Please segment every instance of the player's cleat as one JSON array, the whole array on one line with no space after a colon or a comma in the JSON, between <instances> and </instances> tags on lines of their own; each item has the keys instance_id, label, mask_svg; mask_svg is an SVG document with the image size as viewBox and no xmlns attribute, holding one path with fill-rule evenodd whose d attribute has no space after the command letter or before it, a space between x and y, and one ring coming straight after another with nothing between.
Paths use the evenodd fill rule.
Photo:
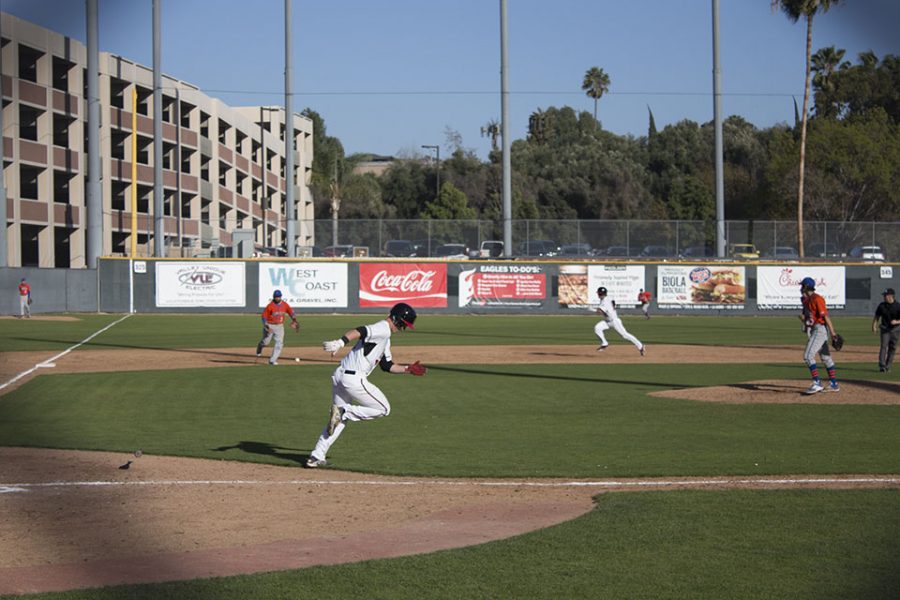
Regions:
<instances>
[{"instance_id":1,"label":"player's cleat","mask_svg":"<svg viewBox=\"0 0 900 600\"><path fill-rule=\"evenodd\" d=\"M328 437L332 436L336 428L341 421L344 413L344 409L334 404L331 409L331 413L327 429Z\"/></svg>"},{"instance_id":2,"label":"player's cleat","mask_svg":"<svg viewBox=\"0 0 900 600\"><path fill-rule=\"evenodd\" d=\"M604 345L599 346L596 351L598 352L602 352L610 345L608 344L602 344Z\"/></svg>"},{"instance_id":3,"label":"player's cleat","mask_svg":"<svg viewBox=\"0 0 900 600\"><path fill-rule=\"evenodd\" d=\"M643 345L642 345L639 351L641 356L643 356L645 355L646 347Z\"/></svg>"},{"instance_id":4,"label":"player's cleat","mask_svg":"<svg viewBox=\"0 0 900 600\"><path fill-rule=\"evenodd\" d=\"M328 466L328 462L325 460L319 460L314 457L310 456L307 460L305 464L306 468L317 468L324 467Z\"/></svg>"},{"instance_id":5,"label":"player's cleat","mask_svg":"<svg viewBox=\"0 0 900 600\"><path fill-rule=\"evenodd\" d=\"M816 394L814 393L822 392L824 388L821 384L817 382L813 382L810 386L803 394L809 395Z\"/></svg>"},{"instance_id":6,"label":"player's cleat","mask_svg":"<svg viewBox=\"0 0 900 600\"><path fill-rule=\"evenodd\" d=\"M276 361L271 361L271 360L267 363L272 366L277 366L278 364L278 362Z\"/></svg>"},{"instance_id":7,"label":"player's cleat","mask_svg":"<svg viewBox=\"0 0 900 600\"><path fill-rule=\"evenodd\" d=\"M829 392L836 392L840 391L840 387L838 383L836 382L832 382L827 387L826 386L824 391Z\"/></svg>"},{"instance_id":8,"label":"player's cleat","mask_svg":"<svg viewBox=\"0 0 900 600\"><path fill-rule=\"evenodd\" d=\"M259 343L256 349L256 355L257 357L261 357L262 355L263 345Z\"/></svg>"}]
</instances>

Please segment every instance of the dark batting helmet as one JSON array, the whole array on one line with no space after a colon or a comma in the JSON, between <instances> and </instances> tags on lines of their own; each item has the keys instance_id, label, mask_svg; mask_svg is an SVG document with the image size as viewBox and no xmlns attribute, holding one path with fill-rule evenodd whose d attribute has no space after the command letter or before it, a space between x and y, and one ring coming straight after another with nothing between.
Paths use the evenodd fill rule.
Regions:
<instances>
[{"instance_id":1,"label":"dark batting helmet","mask_svg":"<svg viewBox=\"0 0 900 600\"><path fill-rule=\"evenodd\" d=\"M404 329L408 327L414 329L413 325L417 317L416 311L409 305L405 303L397 303L390 309L390 319L395 326L399 329Z\"/></svg>"},{"instance_id":2,"label":"dark batting helmet","mask_svg":"<svg viewBox=\"0 0 900 600\"><path fill-rule=\"evenodd\" d=\"M597 292L599 296L603 296L607 295L607 288L606 288L602 286L597 289Z\"/></svg>"},{"instance_id":3,"label":"dark batting helmet","mask_svg":"<svg viewBox=\"0 0 900 600\"><path fill-rule=\"evenodd\" d=\"M815 290L815 283L814 279L810 277L807 277L800 281L801 290Z\"/></svg>"}]
</instances>

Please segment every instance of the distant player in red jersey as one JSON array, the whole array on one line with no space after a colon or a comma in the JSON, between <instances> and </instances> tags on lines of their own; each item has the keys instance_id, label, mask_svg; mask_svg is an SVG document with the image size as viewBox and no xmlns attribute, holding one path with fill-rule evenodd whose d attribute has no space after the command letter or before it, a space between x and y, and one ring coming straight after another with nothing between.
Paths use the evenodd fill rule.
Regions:
<instances>
[{"instance_id":1,"label":"distant player in red jersey","mask_svg":"<svg viewBox=\"0 0 900 600\"><path fill-rule=\"evenodd\" d=\"M275 345L269 361L269 365L278 365L277 360L282 350L284 341L284 320L286 315L291 318L291 327L297 330L299 326L293 310L282 298L281 290L274 290L272 300L262 312L263 336L257 347L256 356L261 357L263 348L275 337Z\"/></svg>"},{"instance_id":2,"label":"distant player in red jersey","mask_svg":"<svg viewBox=\"0 0 900 600\"><path fill-rule=\"evenodd\" d=\"M638 296L638 300L641 305L641 309L647 319L650 319L650 314L649 314L651 294L649 291L645 291L644 289L640 289Z\"/></svg>"}]
</instances>

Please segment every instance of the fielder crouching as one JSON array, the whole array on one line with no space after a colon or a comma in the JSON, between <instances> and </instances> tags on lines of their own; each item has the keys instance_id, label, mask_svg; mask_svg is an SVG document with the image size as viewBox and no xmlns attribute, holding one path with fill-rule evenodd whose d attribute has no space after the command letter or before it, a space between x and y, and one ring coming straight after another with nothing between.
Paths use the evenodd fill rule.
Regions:
<instances>
[{"instance_id":1,"label":"fielder crouching","mask_svg":"<svg viewBox=\"0 0 900 600\"><path fill-rule=\"evenodd\" d=\"M424 375L427 369L417 361L410 365L393 364L389 339L394 332L412 329L417 316L415 310L406 303L398 303L391 308L388 318L366 326L347 331L340 339L323 342L323 349L333 355L349 342L355 342L352 350L344 357L332 376L332 388L333 396L330 417L306 463L307 468L317 468L327 465L326 457L330 448L342 433L347 421L364 421L384 417L390 414L390 402L379 388L368 381L368 377L377 365L387 373Z\"/></svg>"}]
</instances>

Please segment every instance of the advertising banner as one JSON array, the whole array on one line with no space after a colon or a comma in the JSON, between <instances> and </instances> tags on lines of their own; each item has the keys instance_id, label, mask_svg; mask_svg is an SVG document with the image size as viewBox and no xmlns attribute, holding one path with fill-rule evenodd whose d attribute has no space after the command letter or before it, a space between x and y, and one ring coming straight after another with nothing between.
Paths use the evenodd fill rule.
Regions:
<instances>
[{"instance_id":1,"label":"advertising banner","mask_svg":"<svg viewBox=\"0 0 900 600\"><path fill-rule=\"evenodd\" d=\"M731 310L744 310L746 301L745 274L745 267L716 265L700 266L686 266L660 265L658 269L657 284L657 300L660 309Z\"/></svg>"},{"instance_id":2,"label":"advertising banner","mask_svg":"<svg viewBox=\"0 0 900 600\"><path fill-rule=\"evenodd\" d=\"M595 291L601 286L607 288L609 297L616 301L617 306L625 308L640 306L636 296L644 286L645 270L644 265L561 265L559 269L559 286L558 297L560 306L582 307L600 302Z\"/></svg>"},{"instance_id":3,"label":"advertising banner","mask_svg":"<svg viewBox=\"0 0 900 600\"><path fill-rule=\"evenodd\" d=\"M361 263L359 267L360 307L389 307L398 302L406 302L415 308L424 307L447 308L447 263Z\"/></svg>"},{"instance_id":4,"label":"advertising banner","mask_svg":"<svg viewBox=\"0 0 900 600\"><path fill-rule=\"evenodd\" d=\"M258 285L258 307L265 307L271 298L273 290L278 289L282 291L284 300L293 307L327 307L344 308L348 306L348 265L344 263L279 263L263 262L259 264Z\"/></svg>"},{"instance_id":5,"label":"advertising banner","mask_svg":"<svg viewBox=\"0 0 900 600\"><path fill-rule=\"evenodd\" d=\"M757 270L757 305L760 310L801 309L800 281L806 277L812 277L816 283L816 292L824 298L829 309L844 309L846 303L845 266L759 266Z\"/></svg>"},{"instance_id":6,"label":"advertising banner","mask_svg":"<svg viewBox=\"0 0 900 600\"><path fill-rule=\"evenodd\" d=\"M155 262L156 294L156 307L245 307L245 265L241 262L213 262L209 263L183 262Z\"/></svg>"},{"instance_id":7,"label":"advertising banner","mask_svg":"<svg viewBox=\"0 0 900 600\"><path fill-rule=\"evenodd\" d=\"M543 305L547 290L545 267L541 265L485 264L469 269L462 269L459 275L459 292L458 299L460 307L473 306L496 306L539 307Z\"/></svg>"}]
</instances>

